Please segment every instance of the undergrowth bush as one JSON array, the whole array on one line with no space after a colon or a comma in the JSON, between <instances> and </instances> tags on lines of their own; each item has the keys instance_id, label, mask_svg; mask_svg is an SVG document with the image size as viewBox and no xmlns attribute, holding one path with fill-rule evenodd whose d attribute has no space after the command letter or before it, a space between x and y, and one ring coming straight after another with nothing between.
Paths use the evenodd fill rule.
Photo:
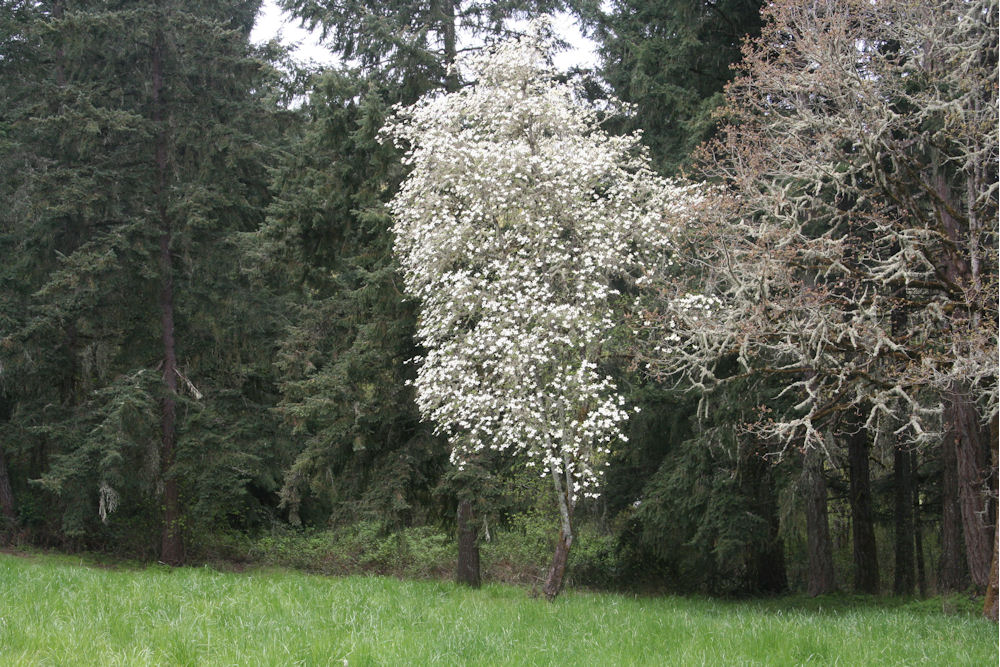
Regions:
<instances>
[{"instance_id":1,"label":"undergrowth bush","mask_svg":"<svg viewBox=\"0 0 1000 667\"><path fill-rule=\"evenodd\" d=\"M450 531L437 526L423 526L392 530L381 522L364 521L323 530L297 529L276 525L271 531L254 538L241 533L214 534L201 541L199 556L204 560L270 567L281 567L333 575L368 573L418 579L434 578L446 579L455 575L458 542ZM483 580L531 586L542 580L552 557L556 527L547 518L534 514L517 516L505 529L482 531L481 558ZM585 526L579 529L571 551L566 580L570 585L609 588L617 584L618 565L614 536L600 533L596 528Z\"/></svg>"},{"instance_id":2,"label":"undergrowth bush","mask_svg":"<svg viewBox=\"0 0 1000 667\"><path fill-rule=\"evenodd\" d=\"M426 578L441 577L455 568L455 556L452 542L446 534L432 527L413 527L391 532L380 522L365 521L340 527L316 531L299 531L279 527L251 542L245 560L259 565L285 567L327 574L346 574L369 573L412 578Z\"/></svg>"}]
</instances>

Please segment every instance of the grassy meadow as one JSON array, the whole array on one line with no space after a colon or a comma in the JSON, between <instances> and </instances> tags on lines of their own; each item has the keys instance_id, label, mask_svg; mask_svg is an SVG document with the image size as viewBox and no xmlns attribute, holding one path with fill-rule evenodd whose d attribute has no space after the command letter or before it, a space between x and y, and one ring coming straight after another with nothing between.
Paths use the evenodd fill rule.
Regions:
<instances>
[{"instance_id":1,"label":"grassy meadow","mask_svg":"<svg viewBox=\"0 0 1000 667\"><path fill-rule=\"evenodd\" d=\"M392 665L468 664L473 665L874 665L996 665L998 657L997 626L939 600L906 603L859 600L845 596L816 599L796 598L738 602L676 597L637 597L569 590L553 604L531 598L523 588L491 584L476 592L441 581L405 581L383 577L325 577L281 570L250 570L239 574L206 568L98 568L67 556L0 554L0 665Z\"/></svg>"}]
</instances>

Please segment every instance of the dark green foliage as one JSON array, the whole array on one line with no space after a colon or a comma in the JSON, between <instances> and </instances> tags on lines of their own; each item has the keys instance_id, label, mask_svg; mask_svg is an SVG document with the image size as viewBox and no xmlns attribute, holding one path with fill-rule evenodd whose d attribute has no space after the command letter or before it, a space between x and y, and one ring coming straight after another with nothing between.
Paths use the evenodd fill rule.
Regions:
<instances>
[{"instance_id":1,"label":"dark green foliage","mask_svg":"<svg viewBox=\"0 0 1000 667\"><path fill-rule=\"evenodd\" d=\"M689 155L696 146L713 134L716 124L712 114L722 102L722 89L733 77L731 65L741 60L740 47L744 38L756 36L760 30L760 0L614 0L610 12L600 15L593 23L603 62L601 73L617 97L636 106L634 112L623 125L623 131L641 129L655 164L664 172L673 173L685 165Z\"/></svg>"},{"instance_id":2,"label":"dark green foliage","mask_svg":"<svg viewBox=\"0 0 1000 667\"><path fill-rule=\"evenodd\" d=\"M334 521L362 517L408 521L424 517L432 504L428 495L444 465L445 451L426 426L421 425L406 381L412 372L404 363L416 354L413 338L415 324L413 304L402 302L391 252L390 221L381 204L402 176L395 149L380 144L376 138L394 91L337 71L318 76L309 101L303 109L307 124L275 177L275 200L263 235L272 268L288 270L294 287L292 321L278 351L276 366L283 379L281 411L303 445L286 477L282 498L295 520L303 497L310 495L332 504Z\"/></svg>"},{"instance_id":3,"label":"dark green foliage","mask_svg":"<svg viewBox=\"0 0 1000 667\"><path fill-rule=\"evenodd\" d=\"M4 79L10 102L0 122L18 142L4 143L0 161L19 167L5 174L2 187L15 203L0 212L0 242L12 260L2 267L0 380L16 406L0 434L18 489L32 479L49 499L44 524L57 520L64 536L86 535L97 544L123 520L155 530L155 521L141 520L129 511L110 512L112 505L156 511L149 503L168 474L181 479L183 504L192 510L190 521L213 524L239 510L255 480L274 497L281 439L267 409L276 398L268 357L275 330L274 307L258 297L241 271L236 235L259 227L269 198L267 173L282 113L276 102L278 78L266 61L273 55L251 49L247 41L258 1L188 3L28 2L15 6L17 23L3 45L13 50L22 78ZM177 470L164 470L161 458L161 404L164 399L161 297L167 279L172 284L180 395ZM173 264L165 275L160 244L166 233Z\"/></svg>"},{"instance_id":4,"label":"dark green foliage","mask_svg":"<svg viewBox=\"0 0 1000 667\"><path fill-rule=\"evenodd\" d=\"M628 441L620 446L612 463L605 473L605 482L602 494L608 513L613 516L630 509L635 501L641 498L645 485L657 472L670 452L680 443L691 437L697 401L678 392L671 392L649 383L632 387L629 393L630 401L641 410L630 419Z\"/></svg>"},{"instance_id":5,"label":"dark green foliage","mask_svg":"<svg viewBox=\"0 0 1000 667\"><path fill-rule=\"evenodd\" d=\"M331 50L358 67L361 72L391 86L404 104L410 104L426 91L437 86L458 84L457 74L448 72L458 52L458 39L489 39L509 33L505 22L512 18L526 18L591 3L578 0L433 0L415 3L409 0L280 0L280 4L300 18L305 26L318 31Z\"/></svg>"},{"instance_id":6,"label":"dark green foliage","mask_svg":"<svg viewBox=\"0 0 1000 667\"><path fill-rule=\"evenodd\" d=\"M781 592L787 588L784 561L784 549L779 531L778 495L784 472L766 459L767 447L741 431L741 424L747 418L736 387L732 393L712 399L709 417L698 422L686 438L677 428L656 471L647 480L635 502L618 515L623 564L632 570L637 584L656 585L658 580L670 590L736 594ZM676 404L673 409L693 418L690 406ZM661 437L667 437L671 431L660 426ZM648 423L655 428L655 418Z\"/></svg>"}]
</instances>

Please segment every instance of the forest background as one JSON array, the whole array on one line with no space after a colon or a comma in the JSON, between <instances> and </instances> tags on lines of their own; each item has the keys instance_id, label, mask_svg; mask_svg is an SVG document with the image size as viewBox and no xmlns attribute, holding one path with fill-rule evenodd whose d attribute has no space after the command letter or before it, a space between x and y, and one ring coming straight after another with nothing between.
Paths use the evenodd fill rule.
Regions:
<instances>
[{"instance_id":1,"label":"forest background","mask_svg":"<svg viewBox=\"0 0 1000 667\"><path fill-rule=\"evenodd\" d=\"M407 175L400 150L377 137L396 104L411 104L430 91L468 86L453 65L462 48L458 34L489 43L518 32L511 21L560 10L575 15L599 47L595 71L571 71L593 102L616 97L633 106L603 124L611 132L639 131L660 174L716 182L745 195L748 181L809 193L815 224L796 240L830 239L840 210L881 222L900 211L932 219L922 240L944 238L946 260L918 281L884 284L885 346L868 347L865 368L814 410L825 448L756 428L762 405L774 415L797 415L790 386L822 386L824 368L789 364L779 375L729 349L713 348L713 387L657 360L642 340L624 341L601 362L639 411L613 453L599 498L580 502L568 576L576 585L739 595L846 589L867 593L985 592L996 575L996 409L997 169L994 122L984 154L961 161L951 152L966 135L941 136L953 114L996 107L996 2L954 2L942 16L970 16L974 28L941 33L980 39L964 85L929 74L927 89L951 94L936 117L906 107L915 92L905 87L888 105L903 123L889 128L894 144L869 162L843 125L833 129L842 172L851 174L851 197L805 171L738 171L728 146L743 141L744 158L772 149L757 117L747 87L771 70L775 81L794 82L817 68L807 59L781 69L781 52L805 24L842 18L831 3L811 3L815 16L790 0L768 6L751 0L471 1L283 0L281 4L345 64L303 68L277 43L255 45L249 40L260 1L1 0L0 15L0 507L6 543L103 552L175 564L220 560L282 563L331 572L366 570L449 577L456 564L455 531L483 550L485 577L535 583L555 541L558 518L550 484L504 455L460 471L449 464L449 444L420 419L411 385L419 303L404 299L386 205ZM890 369L928 358L956 368L969 358L962 385L909 377L903 402L919 403L927 437L915 437L906 424L866 420ZM809 109L814 117L843 118L846 110L830 102ZM727 209L736 220L767 216L763 194L753 210ZM965 341L982 354L962 355L934 340ZM790 354L762 344L753 354L772 361ZM892 212L871 204L871 193L900 204ZM946 313L927 329L929 302ZM860 11L846 34L867 31ZM814 124L804 131L813 145L824 146ZM893 38L874 48L892 56ZM644 331L666 337L655 321Z\"/></svg>"}]
</instances>

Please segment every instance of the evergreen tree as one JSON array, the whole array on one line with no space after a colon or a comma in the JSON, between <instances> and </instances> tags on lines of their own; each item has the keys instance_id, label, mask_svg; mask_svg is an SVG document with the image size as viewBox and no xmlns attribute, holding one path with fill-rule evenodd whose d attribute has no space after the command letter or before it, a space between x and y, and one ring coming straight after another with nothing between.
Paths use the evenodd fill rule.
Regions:
<instances>
[{"instance_id":1,"label":"evergreen tree","mask_svg":"<svg viewBox=\"0 0 1000 667\"><path fill-rule=\"evenodd\" d=\"M402 175L396 150L379 145L375 137L395 88L367 82L356 73L330 71L316 77L310 98L303 108L303 128L275 176L275 198L263 236L271 266L291 291L292 321L282 341L276 366L283 380L281 410L303 444L285 479L281 499L297 522L304 498L314 498L312 505L339 520L372 518L397 522L419 521L433 505L429 493L440 473L444 451L419 423L406 382L408 370L403 362L415 355L413 306L403 302L391 256L388 216L381 205L386 192L394 189Z\"/></svg>"},{"instance_id":2,"label":"evergreen tree","mask_svg":"<svg viewBox=\"0 0 1000 667\"><path fill-rule=\"evenodd\" d=\"M772 465L767 444L740 430L749 412L740 397L754 396L761 400L773 399L777 392L765 383L743 381L712 401L708 416L696 420L690 404L645 405L638 419L653 421L647 428L660 428L640 439L645 443L661 438L663 451L654 474L646 476L637 499L619 515L627 521L627 531L620 537L623 547L631 550L638 580L653 575L669 580L675 591L723 594L775 594L788 589L783 531L780 525L779 494L795 485L785 469ZM664 422L690 417L692 431L668 427ZM655 408L673 407L674 414L657 414Z\"/></svg>"},{"instance_id":3,"label":"evergreen tree","mask_svg":"<svg viewBox=\"0 0 1000 667\"><path fill-rule=\"evenodd\" d=\"M609 12L598 14L593 22L603 62L600 72L618 98L635 105L633 114L624 125L623 130L641 129L656 165L665 172L675 172L686 164L688 156L697 145L712 135L716 124L712 113L722 104L722 89L734 77L730 66L740 60L742 39L760 34L762 0L614 0Z\"/></svg>"},{"instance_id":4,"label":"evergreen tree","mask_svg":"<svg viewBox=\"0 0 1000 667\"><path fill-rule=\"evenodd\" d=\"M184 560L183 533L198 526L188 519L231 520L234 508L247 503L255 485L274 487L263 462L274 457L275 430L263 408L272 403L267 352L271 318L240 272L236 235L259 226L268 197L266 171L279 115L267 53L252 50L248 38L259 1L179 3L162 2L27 2L13 42L31 46L35 90L7 108L4 121L19 143L2 157L26 165L3 186L19 193L18 205L2 212L4 237L18 261L5 268L4 303L17 299L1 350L5 373L17 377L13 414L4 431L20 435L20 472L60 499L52 505L64 534L111 540L129 529L148 540L157 522L161 530L159 558L172 564Z\"/></svg>"}]
</instances>

